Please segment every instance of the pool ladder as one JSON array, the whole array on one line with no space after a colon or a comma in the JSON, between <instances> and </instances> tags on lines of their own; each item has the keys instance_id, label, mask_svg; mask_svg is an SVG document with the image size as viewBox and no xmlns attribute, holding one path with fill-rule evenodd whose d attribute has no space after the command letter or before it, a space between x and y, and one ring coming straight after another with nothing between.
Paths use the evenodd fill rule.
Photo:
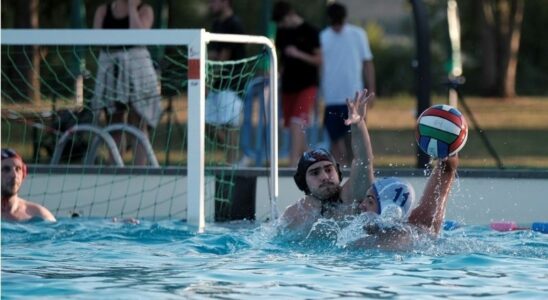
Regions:
<instances>
[{"instance_id":1,"label":"pool ladder","mask_svg":"<svg viewBox=\"0 0 548 300\"><path fill-rule=\"evenodd\" d=\"M91 145L84 158L84 165L92 165L97 157L97 150L102 140L106 145L116 166L123 167L124 163L121 156L115 141L110 134L116 131L124 131L134 136L144 147L149 165L153 167L160 167L151 145L148 139L141 130L131 125L119 123L121 124L113 124L103 128L89 124L84 124L76 125L65 131L58 141L54 150L50 164L53 165L59 164L63 151L68 142L72 136L79 132L90 132L96 134Z\"/></svg>"}]
</instances>

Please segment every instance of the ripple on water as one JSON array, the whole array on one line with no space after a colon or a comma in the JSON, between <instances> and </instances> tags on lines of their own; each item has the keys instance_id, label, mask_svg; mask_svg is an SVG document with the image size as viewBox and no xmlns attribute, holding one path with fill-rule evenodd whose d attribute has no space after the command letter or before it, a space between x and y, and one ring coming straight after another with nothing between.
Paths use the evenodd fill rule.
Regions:
<instances>
[{"instance_id":1,"label":"ripple on water","mask_svg":"<svg viewBox=\"0 0 548 300\"><path fill-rule=\"evenodd\" d=\"M79 220L61 220L55 224L36 222L21 224L2 223L2 295L7 298L32 297L48 297L59 294L92 299L102 295L111 298L124 298L130 293L136 298L168 298L172 297L195 298L353 298L380 297L463 298L482 296L496 298L518 297L548 299L547 275L548 263L548 235L528 232L493 232L486 226L464 226L456 230L443 232L439 240L424 239L417 247L407 251L386 251L379 249L348 248L343 245L363 234L358 223L353 230L329 220L320 221L304 241L292 242L277 236L278 231L269 224L250 224L210 225L204 234L198 234L179 221L155 222L144 220L139 224L114 223L110 220L100 219L88 220L83 218Z\"/></svg>"}]
</instances>

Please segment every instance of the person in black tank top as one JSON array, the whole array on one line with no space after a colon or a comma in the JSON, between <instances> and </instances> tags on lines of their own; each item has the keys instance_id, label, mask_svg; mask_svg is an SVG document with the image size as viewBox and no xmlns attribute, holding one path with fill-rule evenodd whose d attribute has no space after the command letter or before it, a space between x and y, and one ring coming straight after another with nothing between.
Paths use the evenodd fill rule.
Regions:
<instances>
[{"instance_id":1,"label":"person in black tank top","mask_svg":"<svg viewBox=\"0 0 548 300\"><path fill-rule=\"evenodd\" d=\"M129 19L129 14L125 17L119 18L114 17L112 6L116 3L112 3L112 4L107 6L107 11L102 23L102 29L126 29L130 28ZM138 5L137 10L139 11L143 5L143 3L142 3Z\"/></svg>"},{"instance_id":2,"label":"person in black tank top","mask_svg":"<svg viewBox=\"0 0 548 300\"><path fill-rule=\"evenodd\" d=\"M125 123L126 117L128 123L140 129L148 139L149 128L155 128L159 121L161 113L160 96L158 88L157 76L149 53L146 47L130 45L126 46L111 46L103 48L99 56L96 84L92 101L92 109L97 110L106 109L108 124ZM140 0L114 0L114 1L100 5L95 12L93 27L97 29L150 29L154 21L154 13L151 7ZM144 165L148 161L144 146L140 143L133 142L131 146L135 149L134 165ZM126 148L120 132L115 132L111 134L117 143L121 154Z\"/></svg>"}]
</instances>

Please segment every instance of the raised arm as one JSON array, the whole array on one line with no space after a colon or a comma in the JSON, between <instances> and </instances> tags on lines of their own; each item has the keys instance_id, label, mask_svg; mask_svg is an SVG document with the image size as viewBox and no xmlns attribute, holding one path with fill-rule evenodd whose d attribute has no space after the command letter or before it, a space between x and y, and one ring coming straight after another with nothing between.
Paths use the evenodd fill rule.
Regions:
<instances>
[{"instance_id":1,"label":"raised arm","mask_svg":"<svg viewBox=\"0 0 548 300\"><path fill-rule=\"evenodd\" d=\"M408 219L409 223L429 230L433 234L439 234L444 219L448 196L455 178L459 161L456 155L445 160L438 160L427 182L419 204L411 213Z\"/></svg>"},{"instance_id":2,"label":"raised arm","mask_svg":"<svg viewBox=\"0 0 548 300\"><path fill-rule=\"evenodd\" d=\"M371 143L369 133L365 121L367 110L367 102L374 100L374 94L364 90L356 93L354 100L347 100L348 114L348 118L344 123L351 126L352 149L354 157L352 163L350 177L343 187L341 194L341 198L345 203L350 203L356 199L362 199L366 194L367 190L374 180L373 169L373 156Z\"/></svg>"},{"instance_id":3,"label":"raised arm","mask_svg":"<svg viewBox=\"0 0 548 300\"><path fill-rule=\"evenodd\" d=\"M129 25L130 29L149 29L152 27L154 20L154 13L151 7L147 4L143 5L139 8L140 0L129 0L128 5Z\"/></svg>"},{"instance_id":4,"label":"raised arm","mask_svg":"<svg viewBox=\"0 0 548 300\"><path fill-rule=\"evenodd\" d=\"M93 28L96 29L101 29L106 13L107 8L107 4L101 4L96 10L94 16Z\"/></svg>"}]
</instances>

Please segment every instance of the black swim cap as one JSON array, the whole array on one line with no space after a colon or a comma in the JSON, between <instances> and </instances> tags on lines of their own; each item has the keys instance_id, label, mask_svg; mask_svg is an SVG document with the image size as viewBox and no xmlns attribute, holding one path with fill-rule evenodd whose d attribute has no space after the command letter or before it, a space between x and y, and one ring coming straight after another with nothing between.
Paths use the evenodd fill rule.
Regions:
<instances>
[{"instance_id":1,"label":"black swim cap","mask_svg":"<svg viewBox=\"0 0 548 300\"><path fill-rule=\"evenodd\" d=\"M324 161L329 161L336 165L336 169L340 180L342 180L342 173L339 165L334 158L331 153L326 150L322 148L316 148L305 152L304 152L299 161L296 172L294 176L295 183L300 190L305 192L306 195L310 194L310 191L307 185L306 180L306 173L309 167L313 164L317 162Z\"/></svg>"}]
</instances>

